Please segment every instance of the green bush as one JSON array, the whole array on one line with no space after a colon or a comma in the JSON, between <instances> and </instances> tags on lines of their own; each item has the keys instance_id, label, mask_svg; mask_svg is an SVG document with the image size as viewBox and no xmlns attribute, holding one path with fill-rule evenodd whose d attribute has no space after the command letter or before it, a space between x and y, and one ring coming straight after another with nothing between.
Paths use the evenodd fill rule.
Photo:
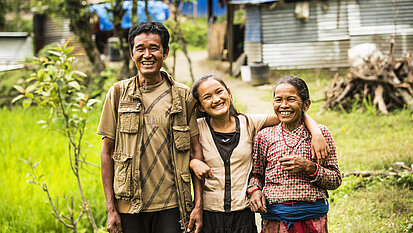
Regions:
<instances>
[{"instance_id":1,"label":"green bush","mask_svg":"<svg viewBox=\"0 0 413 233\"><path fill-rule=\"evenodd\" d=\"M182 22L182 24L184 31L184 37L186 41L190 47L191 48L205 49L207 44L207 33L208 27L206 18L198 18L196 23L195 23L191 20L186 21Z\"/></svg>"},{"instance_id":2,"label":"green bush","mask_svg":"<svg viewBox=\"0 0 413 233\"><path fill-rule=\"evenodd\" d=\"M11 102L13 98L19 94L19 92L12 87L17 84L21 84L25 78L30 76L32 72L32 70L28 69L19 69L17 70L6 71L0 72L0 107L3 106L7 106L11 105Z\"/></svg>"}]
</instances>

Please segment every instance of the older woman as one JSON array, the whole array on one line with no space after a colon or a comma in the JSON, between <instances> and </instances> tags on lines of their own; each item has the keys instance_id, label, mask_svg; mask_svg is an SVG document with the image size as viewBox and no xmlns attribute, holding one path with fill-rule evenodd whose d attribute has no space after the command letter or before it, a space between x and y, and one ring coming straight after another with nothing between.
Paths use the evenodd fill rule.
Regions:
<instances>
[{"instance_id":1,"label":"older woman","mask_svg":"<svg viewBox=\"0 0 413 233\"><path fill-rule=\"evenodd\" d=\"M303 117L310 105L309 92L306 84L302 79L292 76L285 76L275 85L273 106L276 114L282 123L272 127L266 128L258 133L254 141L253 150L253 168L247 192L250 197L250 207L252 211L260 212L263 219L263 232L267 233L280 232L327 232L327 213L329 209L327 190L337 189L341 183L341 175L337 163L336 150L334 142L330 132L325 126L319 126L329 146L329 152L327 158L321 163L311 156L311 135L303 123Z\"/></svg>"}]
</instances>

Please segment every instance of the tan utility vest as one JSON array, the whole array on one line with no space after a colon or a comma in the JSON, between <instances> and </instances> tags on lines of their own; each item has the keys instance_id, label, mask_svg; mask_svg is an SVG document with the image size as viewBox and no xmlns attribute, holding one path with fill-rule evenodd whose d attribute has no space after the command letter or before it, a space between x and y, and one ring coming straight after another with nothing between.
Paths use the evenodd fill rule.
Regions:
<instances>
[{"instance_id":1,"label":"tan utility vest","mask_svg":"<svg viewBox=\"0 0 413 233\"><path fill-rule=\"evenodd\" d=\"M142 207L141 191L140 184L140 155L142 143L142 125L144 113L141 110L141 96L138 90L138 79L135 77L119 82L120 88L120 94L115 135L115 146L113 155L114 163L114 181L113 186L116 199L125 201L131 203L129 213L139 213ZM178 203L182 221L182 227L187 228L190 213L194 205L191 193L191 178L189 169L190 153L190 129L187 116L187 112L188 106L192 99L189 88L182 84L176 82L168 75L163 74L164 77L168 76L167 81L171 83L172 92L172 106L170 117L169 129L171 133L170 145L174 170L175 182L178 194ZM113 86L108 95L113 96ZM105 136L105 132L97 132ZM108 116L108 118L116 118L113 116ZM101 123L105 121L101 119Z\"/></svg>"}]
</instances>

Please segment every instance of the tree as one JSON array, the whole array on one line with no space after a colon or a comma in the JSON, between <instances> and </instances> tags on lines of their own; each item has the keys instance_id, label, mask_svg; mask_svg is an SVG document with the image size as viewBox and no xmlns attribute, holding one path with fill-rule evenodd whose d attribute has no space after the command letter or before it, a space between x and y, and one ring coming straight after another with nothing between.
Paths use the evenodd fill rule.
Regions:
<instances>
[{"instance_id":1,"label":"tree","mask_svg":"<svg viewBox=\"0 0 413 233\"><path fill-rule=\"evenodd\" d=\"M189 65L189 70L191 77L192 82L195 82L194 76L192 70L192 65L191 60L188 54L186 43L184 36L184 31L180 23L179 16L182 8L185 1L174 0L171 2L167 1L163 1L168 4L171 12L171 20L169 26L171 33L171 41L170 46L173 58L172 76L175 76L176 62L176 53L179 48L183 51Z\"/></svg>"},{"instance_id":2,"label":"tree","mask_svg":"<svg viewBox=\"0 0 413 233\"><path fill-rule=\"evenodd\" d=\"M97 228L89 203L84 194L81 182L81 169L82 165L89 165L82 151L82 141L89 112L97 100L88 98L88 95L84 93L85 87L80 84L86 76L83 72L73 69L73 63L77 55L72 53L73 47L67 47L67 43L62 46L51 48L48 52L50 56L37 58L36 63L39 67L36 72L25 80L26 87L16 85L15 87L21 94L14 99L13 102L23 99L22 104L25 109L34 103L40 107L48 108L50 113L48 120L38 122L46 126L51 122L56 121L62 123L63 127L60 132L67 136L70 162L70 166L77 182L79 194L81 198L81 205L78 216L75 218L75 208L73 204L73 197L66 199L70 215L68 216L59 210L58 199L54 203L46 183L41 181L41 177L35 173L35 169L38 165L29 159L27 163L31 166L32 170L29 182L40 186L43 191L47 194L49 202L53 210L55 218L67 227L77 233L77 225L83 215L86 213L92 226L96 232Z\"/></svg>"},{"instance_id":3,"label":"tree","mask_svg":"<svg viewBox=\"0 0 413 233\"><path fill-rule=\"evenodd\" d=\"M123 0L115 0L112 4L112 9L107 9L110 10L108 11L113 13L113 17L112 22L114 26L114 30L116 35L117 35L119 42L119 50L121 54L123 65L121 73L121 78L126 78L130 77L130 60L129 45L127 39L128 35L128 31L123 29L122 28L122 20L126 12L123 7Z\"/></svg>"},{"instance_id":4,"label":"tree","mask_svg":"<svg viewBox=\"0 0 413 233\"><path fill-rule=\"evenodd\" d=\"M89 60L93 66L93 71L99 76L102 71L105 70L106 66L104 62L100 59L100 55L96 46L92 39L92 35L90 23L90 19L92 15L89 11L88 6L85 1L79 0L32 0L32 5L41 13L52 15L60 15L70 20L70 24L83 47Z\"/></svg>"}]
</instances>

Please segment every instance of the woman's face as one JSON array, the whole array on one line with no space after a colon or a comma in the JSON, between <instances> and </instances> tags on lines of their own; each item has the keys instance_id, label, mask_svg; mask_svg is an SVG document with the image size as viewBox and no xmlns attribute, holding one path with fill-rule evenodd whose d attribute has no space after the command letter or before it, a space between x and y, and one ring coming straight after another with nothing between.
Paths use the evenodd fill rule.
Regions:
<instances>
[{"instance_id":1,"label":"woman's face","mask_svg":"<svg viewBox=\"0 0 413 233\"><path fill-rule=\"evenodd\" d=\"M297 128L301 123L303 113L307 111L311 102L308 99L305 104L300 97L295 87L290 84L286 83L282 83L275 88L274 95L273 106L275 114L276 114L281 122L285 125L287 129L291 130Z\"/></svg>"},{"instance_id":2,"label":"woman's face","mask_svg":"<svg viewBox=\"0 0 413 233\"><path fill-rule=\"evenodd\" d=\"M216 117L223 116L229 114L230 105L231 101L231 93L218 81L213 78L209 78L198 86L198 90L200 106L200 110L206 113L212 117Z\"/></svg>"}]
</instances>

